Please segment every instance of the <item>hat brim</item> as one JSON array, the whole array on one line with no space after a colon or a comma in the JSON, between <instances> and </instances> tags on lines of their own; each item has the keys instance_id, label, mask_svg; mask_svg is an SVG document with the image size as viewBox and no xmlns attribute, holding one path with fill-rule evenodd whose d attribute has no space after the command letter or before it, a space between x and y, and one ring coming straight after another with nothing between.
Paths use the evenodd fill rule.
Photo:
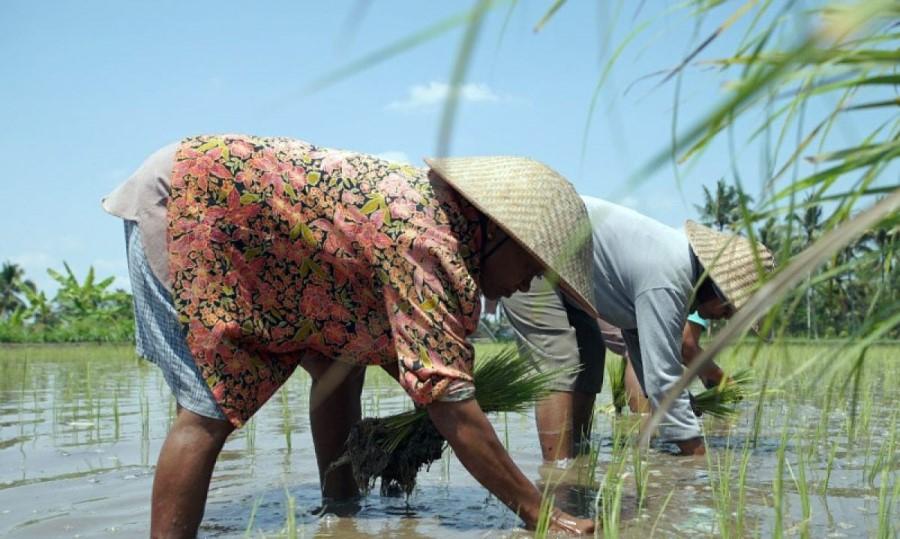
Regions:
<instances>
[{"instance_id":1,"label":"hat brim","mask_svg":"<svg viewBox=\"0 0 900 539\"><path fill-rule=\"evenodd\" d=\"M577 306L595 319L599 315L592 302L567 281L554 267L551 261L547 260L519 237L517 233L506 225L503 220L498 218L493 210L482 203L480 199L467 190L465 186L455 181L450 175L443 172L441 160L437 159L425 158L424 160L431 170L484 215L492 221L520 247L537 261L543 269L543 275L550 280ZM584 235L584 239L580 241L591 241L590 230L587 226ZM579 241L579 237L574 240Z\"/></svg>"},{"instance_id":2,"label":"hat brim","mask_svg":"<svg viewBox=\"0 0 900 539\"><path fill-rule=\"evenodd\" d=\"M751 241L741 235L720 232L688 219L685 223L685 231L692 249L708 276L727 301L737 310L743 306L759 285L761 276L758 270L761 265L763 270L769 272L774 269L774 257L765 246L757 243L754 247Z\"/></svg>"}]
</instances>

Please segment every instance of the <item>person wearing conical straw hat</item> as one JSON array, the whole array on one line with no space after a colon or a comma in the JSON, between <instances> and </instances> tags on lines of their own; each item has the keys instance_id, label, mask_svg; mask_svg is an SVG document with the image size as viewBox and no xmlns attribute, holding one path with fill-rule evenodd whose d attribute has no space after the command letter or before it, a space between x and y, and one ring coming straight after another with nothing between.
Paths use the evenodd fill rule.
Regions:
<instances>
[{"instance_id":1,"label":"person wearing conical straw hat","mask_svg":"<svg viewBox=\"0 0 900 539\"><path fill-rule=\"evenodd\" d=\"M606 331L583 317L539 277L527 291L501 301L518 336L521 348L528 349L539 369L581 365L581 371L560 381L560 386L535 408L542 453L547 461L574 457L578 437L589 430L594 399L602 384L605 340L620 333L643 392L655 408L683 371L682 358L687 316L693 309L706 320L727 319L746 302L759 283L760 275L774 268L773 256L765 247L737 235L718 232L689 220L682 232L624 207L591 197L584 197L592 227L594 300ZM705 452L699 423L691 408L688 391L682 393L659 427L659 440L675 444L682 455L698 455Z\"/></svg>"},{"instance_id":2,"label":"person wearing conical straw hat","mask_svg":"<svg viewBox=\"0 0 900 539\"><path fill-rule=\"evenodd\" d=\"M573 303L595 315L590 288L590 243L575 247L566 240L589 232L585 206L568 181L542 163L519 157L444 158L427 160L428 168L394 164L370 155L324 148L294 139L226 135L190 137L156 152L127 181L102 201L105 210L125 220L128 261L134 297L138 354L158 364L178 403L178 413L161 449L152 494L151 535L193 538L201 520L214 464L228 434L245 424L300 365L311 375L310 422L325 505L359 494L348 465L324 473L341 452L351 426L359 420L364 366L380 365L389 371L418 404L425 406L434 424L472 475L533 528L540 512L541 493L514 464L473 396L472 370L474 350L465 338L477 328L481 294L496 299L526 288L535 274L550 273ZM571 533L592 532L594 522L554 510L549 527Z\"/></svg>"}]
</instances>

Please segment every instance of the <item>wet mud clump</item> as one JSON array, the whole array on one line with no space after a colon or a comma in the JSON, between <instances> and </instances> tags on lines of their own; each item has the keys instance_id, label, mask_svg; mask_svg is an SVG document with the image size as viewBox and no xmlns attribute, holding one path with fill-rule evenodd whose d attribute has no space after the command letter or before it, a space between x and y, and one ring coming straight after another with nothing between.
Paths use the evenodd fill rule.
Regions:
<instances>
[{"instance_id":1,"label":"wet mud clump","mask_svg":"<svg viewBox=\"0 0 900 539\"><path fill-rule=\"evenodd\" d=\"M346 443L347 450L340 462L344 463L349 461L352 467L353 476L361 490L368 493L372 489L377 478L381 478L380 493L385 496L396 495L401 492L408 497L415 487L417 474L423 467L427 468L433 462L441 458L446 441L426 415L422 414L409 426L408 435L397 438L397 434L391 425L391 418L366 418L360 421L352 428Z\"/></svg>"}]
</instances>

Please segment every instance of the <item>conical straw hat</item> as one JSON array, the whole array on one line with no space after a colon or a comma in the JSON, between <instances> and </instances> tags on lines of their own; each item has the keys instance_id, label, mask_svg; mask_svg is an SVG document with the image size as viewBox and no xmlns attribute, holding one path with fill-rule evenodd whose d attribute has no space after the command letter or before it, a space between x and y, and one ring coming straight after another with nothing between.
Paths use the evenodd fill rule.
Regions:
<instances>
[{"instance_id":1,"label":"conical straw hat","mask_svg":"<svg viewBox=\"0 0 900 539\"><path fill-rule=\"evenodd\" d=\"M768 273L774 269L774 256L764 245L757 243L755 255L752 242L743 236L718 231L690 220L685 223L686 234L692 249L712 280L736 310L742 307L758 287L763 272Z\"/></svg>"},{"instance_id":2,"label":"conical straw hat","mask_svg":"<svg viewBox=\"0 0 900 539\"><path fill-rule=\"evenodd\" d=\"M539 260L546 270L558 276L560 287L577 305L596 318L597 312L592 300L591 288L592 247L589 221L584 204L570 183L562 176L544 164L528 158L507 156L426 158L426 163L461 195L492 220L527 251Z\"/></svg>"}]
</instances>

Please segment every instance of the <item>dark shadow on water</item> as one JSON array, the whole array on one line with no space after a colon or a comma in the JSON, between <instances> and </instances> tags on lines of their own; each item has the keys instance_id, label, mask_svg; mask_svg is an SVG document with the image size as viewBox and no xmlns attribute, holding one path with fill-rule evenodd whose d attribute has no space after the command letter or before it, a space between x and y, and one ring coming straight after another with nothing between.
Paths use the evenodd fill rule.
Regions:
<instances>
[{"instance_id":1,"label":"dark shadow on water","mask_svg":"<svg viewBox=\"0 0 900 539\"><path fill-rule=\"evenodd\" d=\"M356 521L355 532L361 535L371 535L366 530L381 521L392 522L391 526L402 526L404 537L433 536L415 532L415 527L424 522L433 527L457 533L515 529L522 525L521 521L499 501L488 495L483 488L472 486L447 487L443 486L419 486L410 498L380 496L377 491L353 501L323 506L318 485L309 483L290 486L287 491L294 500L296 525L307 530L332 525L340 520L342 529ZM284 488L274 488L250 493L237 499L221 502L212 502L208 505L201 530L210 537L245 531L250 518L251 508L256 504L257 508L252 529L275 532L284 528L287 517L288 500ZM408 526L394 521L409 521Z\"/></svg>"}]
</instances>

